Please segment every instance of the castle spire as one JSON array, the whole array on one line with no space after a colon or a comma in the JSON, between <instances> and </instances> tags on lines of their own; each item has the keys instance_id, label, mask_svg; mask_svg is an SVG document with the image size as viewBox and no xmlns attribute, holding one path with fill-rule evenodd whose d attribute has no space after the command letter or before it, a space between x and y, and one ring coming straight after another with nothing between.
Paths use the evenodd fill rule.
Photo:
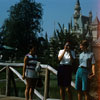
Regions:
<instances>
[{"instance_id":1,"label":"castle spire","mask_svg":"<svg viewBox=\"0 0 100 100\"><path fill-rule=\"evenodd\" d=\"M79 0L77 0L77 4L80 5L80 4Z\"/></svg>"},{"instance_id":2,"label":"castle spire","mask_svg":"<svg viewBox=\"0 0 100 100\"><path fill-rule=\"evenodd\" d=\"M75 6L75 10L80 11L81 9L79 0L77 0L77 2Z\"/></svg>"},{"instance_id":3,"label":"castle spire","mask_svg":"<svg viewBox=\"0 0 100 100\"><path fill-rule=\"evenodd\" d=\"M80 14L80 11L81 9L79 0L77 0L74 11L74 18L77 18L75 19L79 18Z\"/></svg>"},{"instance_id":4,"label":"castle spire","mask_svg":"<svg viewBox=\"0 0 100 100\"><path fill-rule=\"evenodd\" d=\"M70 25L72 29L72 17L71 20Z\"/></svg>"},{"instance_id":5,"label":"castle spire","mask_svg":"<svg viewBox=\"0 0 100 100\"><path fill-rule=\"evenodd\" d=\"M92 11L90 11L89 14L89 23L92 23Z\"/></svg>"},{"instance_id":6,"label":"castle spire","mask_svg":"<svg viewBox=\"0 0 100 100\"><path fill-rule=\"evenodd\" d=\"M74 10L74 16L73 14L74 20L74 26L77 27L79 27L77 25L77 21L79 18L81 14L80 15L80 11L81 9L79 0L77 0Z\"/></svg>"}]
</instances>

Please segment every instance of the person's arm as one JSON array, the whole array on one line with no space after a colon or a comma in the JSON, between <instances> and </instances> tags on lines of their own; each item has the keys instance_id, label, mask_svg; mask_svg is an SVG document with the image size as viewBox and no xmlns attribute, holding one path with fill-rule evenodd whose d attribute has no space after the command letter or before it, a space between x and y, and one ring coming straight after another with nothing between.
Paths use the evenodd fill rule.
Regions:
<instances>
[{"instance_id":1,"label":"person's arm","mask_svg":"<svg viewBox=\"0 0 100 100\"><path fill-rule=\"evenodd\" d=\"M92 71L90 75L89 74L89 79L91 79L94 75L95 77L95 60L93 52L92 55L92 61L91 59L92 67L91 71L92 69Z\"/></svg>"},{"instance_id":2,"label":"person's arm","mask_svg":"<svg viewBox=\"0 0 100 100\"><path fill-rule=\"evenodd\" d=\"M95 65L96 64L92 65L92 73L94 77L95 74Z\"/></svg>"},{"instance_id":3,"label":"person's arm","mask_svg":"<svg viewBox=\"0 0 100 100\"><path fill-rule=\"evenodd\" d=\"M59 55L61 56L58 56L58 60L61 61L66 51L66 49L63 50L65 51L61 52L63 53Z\"/></svg>"},{"instance_id":4,"label":"person's arm","mask_svg":"<svg viewBox=\"0 0 100 100\"><path fill-rule=\"evenodd\" d=\"M67 48L67 45L65 44L63 52L59 52L58 59L60 62L62 60ZM60 55L60 53L61 53L61 54Z\"/></svg>"},{"instance_id":5,"label":"person's arm","mask_svg":"<svg viewBox=\"0 0 100 100\"><path fill-rule=\"evenodd\" d=\"M90 79L94 76L95 76L95 64L93 64L92 67L92 72L89 76L89 80Z\"/></svg>"},{"instance_id":6,"label":"person's arm","mask_svg":"<svg viewBox=\"0 0 100 100\"><path fill-rule=\"evenodd\" d=\"M25 57L24 60L23 72L22 78L25 79L25 74L27 61L27 57Z\"/></svg>"}]
</instances>

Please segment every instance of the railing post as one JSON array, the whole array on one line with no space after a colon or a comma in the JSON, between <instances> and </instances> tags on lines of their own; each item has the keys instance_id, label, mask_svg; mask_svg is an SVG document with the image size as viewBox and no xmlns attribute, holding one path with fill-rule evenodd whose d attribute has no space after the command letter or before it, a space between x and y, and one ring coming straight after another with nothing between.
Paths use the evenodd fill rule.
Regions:
<instances>
[{"instance_id":1,"label":"railing post","mask_svg":"<svg viewBox=\"0 0 100 100\"><path fill-rule=\"evenodd\" d=\"M14 88L15 92L15 96L18 96L18 92L16 87L16 83L14 79L14 76L12 71L10 71L10 77L12 81Z\"/></svg>"},{"instance_id":2,"label":"railing post","mask_svg":"<svg viewBox=\"0 0 100 100\"><path fill-rule=\"evenodd\" d=\"M10 70L8 66L6 68L6 96L10 96Z\"/></svg>"},{"instance_id":3,"label":"railing post","mask_svg":"<svg viewBox=\"0 0 100 100\"><path fill-rule=\"evenodd\" d=\"M50 78L49 80L50 76L50 71L46 68L45 76L45 80L44 91L44 100L46 100L49 96L49 84Z\"/></svg>"}]
</instances>

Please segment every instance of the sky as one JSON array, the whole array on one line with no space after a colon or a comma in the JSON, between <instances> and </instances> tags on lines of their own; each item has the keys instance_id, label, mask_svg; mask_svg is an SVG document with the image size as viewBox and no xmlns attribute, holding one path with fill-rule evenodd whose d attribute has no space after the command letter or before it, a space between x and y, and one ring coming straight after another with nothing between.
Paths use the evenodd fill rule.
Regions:
<instances>
[{"instance_id":1,"label":"sky","mask_svg":"<svg viewBox=\"0 0 100 100\"><path fill-rule=\"evenodd\" d=\"M36 2L40 2L42 4L43 10L43 17L41 25L42 25L43 29L43 31L41 35L44 36L47 31L47 33L49 38L53 36L54 29L58 29L59 28L58 26L58 22L62 25L64 24L67 29L68 25L68 24L71 20L72 19L73 21L73 17L75 5L77 0L35 0ZM97 15L100 20L100 5L99 7L100 0L80 0L81 12L82 15L88 16L90 11L92 11L93 15L93 21ZM0 0L0 28L4 22L5 19L8 18L9 14L9 12L7 12L10 8L10 6L14 5L14 4L19 2L21 0Z\"/></svg>"}]
</instances>

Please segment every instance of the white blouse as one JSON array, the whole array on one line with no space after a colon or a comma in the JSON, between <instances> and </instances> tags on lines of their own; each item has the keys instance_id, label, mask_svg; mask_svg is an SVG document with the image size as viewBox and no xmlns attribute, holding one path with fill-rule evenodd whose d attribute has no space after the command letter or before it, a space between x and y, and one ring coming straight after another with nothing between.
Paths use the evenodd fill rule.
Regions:
<instances>
[{"instance_id":1,"label":"white blouse","mask_svg":"<svg viewBox=\"0 0 100 100\"><path fill-rule=\"evenodd\" d=\"M69 52L66 51L61 61L60 60L60 64L64 64L69 65L70 64L71 66L71 60ZM62 50L60 50L58 56L58 57L61 56L64 51L64 49ZM75 53L76 52L72 51L71 52L73 59L75 59Z\"/></svg>"}]
</instances>

